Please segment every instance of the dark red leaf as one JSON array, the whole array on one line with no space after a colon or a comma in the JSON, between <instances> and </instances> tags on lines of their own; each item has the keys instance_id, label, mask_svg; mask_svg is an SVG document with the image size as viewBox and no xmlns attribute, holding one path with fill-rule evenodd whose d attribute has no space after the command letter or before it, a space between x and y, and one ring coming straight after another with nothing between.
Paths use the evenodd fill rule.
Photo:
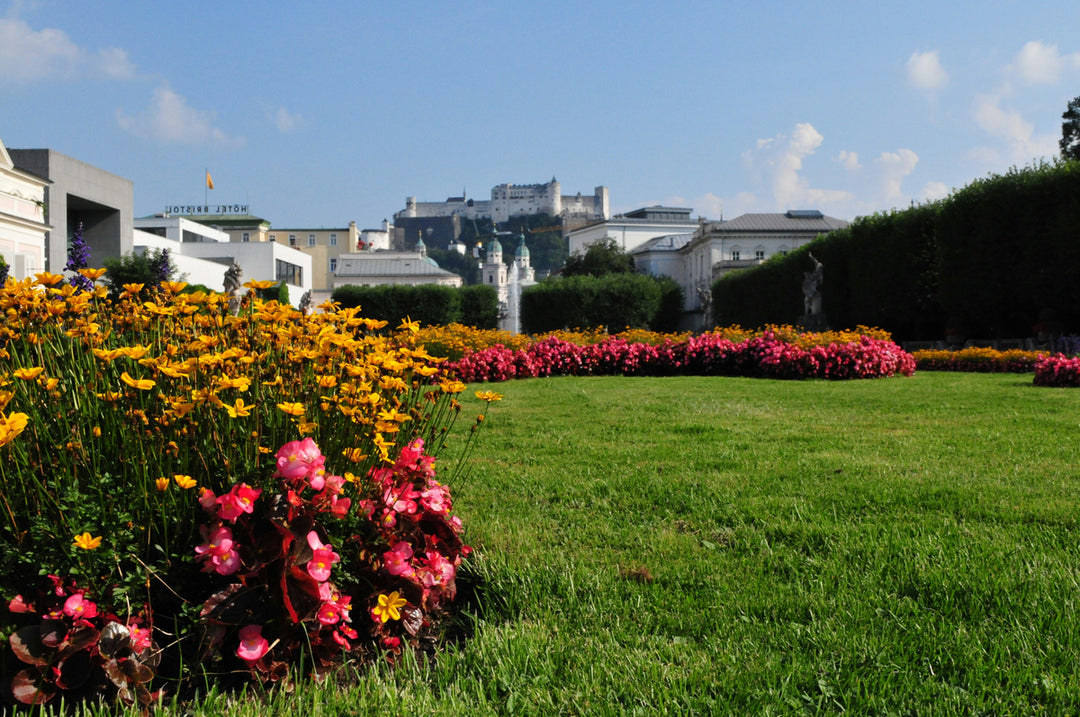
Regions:
<instances>
[{"instance_id":1,"label":"dark red leaf","mask_svg":"<svg viewBox=\"0 0 1080 717\"><path fill-rule=\"evenodd\" d=\"M44 619L41 624L40 630L41 636L41 641L45 646L52 647L58 646L66 639L69 629L68 623L62 620L50 619Z\"/></svg>"},{"instance_id":2,"label":"dark red leaf","mask_svg":"<svg viewBox=\"0 0 1080 717\"><path fill-rule=\"evenodd\" d=\"M410 605L401 609L402 624L409 634L415 636L422 626L423 622L423 612L417 607Z\"/></svg>"},{"instance_id":3,"label":"dark red leaf","mask_svg":"<svg viewBox=\"0 0 1080 717\"><path fill-rule=\"evenodd\" d=\"M11 685L13 695L20 703L32 705L43 704L53 697L55 690L52 685L45 683L40 671L27 669L17 673L13 679Z\"/></svg>"},{"instance_id":4,"label":"dark red leaf","mask_svg":"<svg viewBox=\"0 0 1080 717\"><path fill-rule=\"evenodd\" d=\"M41 625L28 625L18 630L11 636L9 643L17 658L28 664L40 666L47 665L49 661L48 657L53 652L42 644L41 637Z\"/></svg>"},{"instance_id":5,"label":"dark red leaf","mask_svg":"<svg viewBox=\"0 0 1080 717\"><path fill-rule=\"evenodd\" d=\"M62 689L67 690L77 688L85 683L91 672L91 658L88 651L78 651L68 658L61 661L57 666L56 686Z\"/></svg>"}]
</instances>

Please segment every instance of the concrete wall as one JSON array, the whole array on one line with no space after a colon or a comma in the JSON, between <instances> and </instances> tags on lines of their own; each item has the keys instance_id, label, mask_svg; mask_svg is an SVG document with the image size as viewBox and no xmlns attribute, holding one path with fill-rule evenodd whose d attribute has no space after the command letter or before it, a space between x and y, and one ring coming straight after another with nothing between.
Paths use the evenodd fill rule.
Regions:
<instances>
[{"instance_id":1,"label":"concrete wall","mask_svg":"<svg viewBox=\"0 0 1080 717\"><path fill-rule=\"evenodd\" d=\"M47 221L51 226L46 239L46 270L61 273L67 261L67 242L81 221L83 225L83 237L90 249L92 266L102 266L105 258L117 258L132 251L133 245L133 185L131 181L49 149L10 149L9 153L16 167L48 179L52 184L46 188Z\"/></svg>"}]
</instances>

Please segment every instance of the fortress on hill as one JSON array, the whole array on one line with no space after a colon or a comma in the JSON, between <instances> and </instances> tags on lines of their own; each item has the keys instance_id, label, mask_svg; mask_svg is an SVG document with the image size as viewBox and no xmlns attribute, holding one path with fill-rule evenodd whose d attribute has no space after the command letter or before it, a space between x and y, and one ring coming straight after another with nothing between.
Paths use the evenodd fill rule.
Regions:
<instances>
[{"instance_id":1,"label":"fortress on hill","mask_svg":"<svg viewBox=\"0 0 1080 717\"><path fill-rule=\"evenodd\" d=\"M596 186L594 195L563 195L560 182L553 176L550 182L524 185L502 184L492 187L490 200L469 199L463 190L461 197L450 197L442 202L418 202L416 197L407 197L405 209L394 213L394 226L402 229L409 246L422 231L427 245L442 248L460 235L460 221L490 219L496 224L505 222L513 217L536 214L547 214L560 220L564 230L596 221L602 221L610 218L608 187Z\"/></svg>"}]
</instances>

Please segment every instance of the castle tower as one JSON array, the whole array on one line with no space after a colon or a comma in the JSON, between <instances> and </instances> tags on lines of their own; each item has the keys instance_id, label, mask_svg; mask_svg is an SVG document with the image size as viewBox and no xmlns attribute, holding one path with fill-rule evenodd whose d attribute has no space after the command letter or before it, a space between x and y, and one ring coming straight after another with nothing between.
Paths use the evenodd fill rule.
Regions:
<instances>
[{"instance_id":1,"label":"castle tower","mask_svg":"<svg viewBox=\"0 0 1080 717\"><path fill-rule=\"evenodd\" d=\"M507 296L507 269L502 260L502 247L497 237L493 236L487 247L482 267L483 282L497 290L500 303L505 303Z\"/></svg>"}]
</instances>

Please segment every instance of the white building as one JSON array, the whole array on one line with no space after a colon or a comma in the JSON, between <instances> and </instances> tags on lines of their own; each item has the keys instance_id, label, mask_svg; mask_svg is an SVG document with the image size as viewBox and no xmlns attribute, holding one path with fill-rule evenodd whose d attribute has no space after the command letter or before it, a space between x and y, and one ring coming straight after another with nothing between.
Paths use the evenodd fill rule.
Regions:
<instances>
[{"instance_id":1,"label":"white building","mask_svg":"<svg viewBox=\"0 0 1080 717\"><path fill-rule=\"evenodd\" d=\"M523 233L518 238L518 245L515 250L514 258L509 265L505 264L502 257L503 250L501 242L495 236L488 242L483 258L480 263L482 282L496 289L499 305L498 329L520 334L520 297L523 289L536 283L534 270L531 266L530 256Z\"/></svg>"},{"instance_id":2,"label":"white building","mask_svg":"<svg viewBox=\"0 0 1080 717\"><path fill-rule=\"evenodd\" d=\"M134 251L139 254L151 249L167 249L179 276L188 283L202 284L215 291L224 291L224 274L234 262L242 269L242 282L265 280L285 281L288 289L290 304L297 306L305 293L312 290L312 259L310 255L289 246L274 242L242 242L230 241L230 234L182 216L154 216L135 219Z\"/></svg>"},{"instance_id":3,"label":"white building","mask_svg":"<svg viewBox=\"0 0 1080 717\"><path fill-rule=\"evenodd\" d=\"M16 279L28 278L45 269L46 236L51 228L46 222L45 215L47 180L25 171L17 169L1 140L0 143L0 253L9 267L9 276Z\"/></svg>"},{"instance_id":4,"label":"white building","mask_svg":"<svg viewBox=\"0 0 1080 717\"><path fill-rule=\"evenodd\" d=\"M697 229L699 222L690 218L693 209L657 206L638 209L603 221L593 222L566 232L569 254L583 253L589 245L612 238L620 248L629 253L652 239L666 235L691 233Z\"/></svg>"}]
</instances>

